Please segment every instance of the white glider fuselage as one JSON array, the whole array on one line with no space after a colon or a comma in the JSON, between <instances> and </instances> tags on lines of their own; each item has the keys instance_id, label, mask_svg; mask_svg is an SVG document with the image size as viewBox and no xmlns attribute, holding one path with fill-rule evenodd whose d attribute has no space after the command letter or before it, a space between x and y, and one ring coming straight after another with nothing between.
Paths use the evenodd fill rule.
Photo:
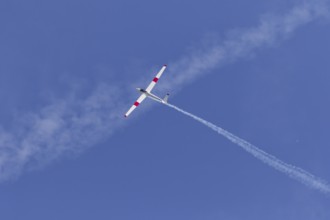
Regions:
<instances>
[{"instance_id":1,"label":"white glider fuselage","mask_svg":"<svg viewBox=\"0 0 330 220\"><path fill-rule=\"evenodd\" d=\"M135 88L141 93L144 94L149 98L161 103L166 103L168 102L164 99L161 99L161 98L155 95L150 92L148 92L144 89L139 88Z\"/></svg>"}]
</instances>

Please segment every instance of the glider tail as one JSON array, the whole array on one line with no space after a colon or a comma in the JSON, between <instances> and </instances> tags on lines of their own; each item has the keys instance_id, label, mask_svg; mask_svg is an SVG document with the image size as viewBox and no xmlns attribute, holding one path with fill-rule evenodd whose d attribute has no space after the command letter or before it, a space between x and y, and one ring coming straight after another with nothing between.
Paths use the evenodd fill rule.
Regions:
<instances>
[{"instance_id":1,"label":"glider tail","mask_svg":"<svg viewBox=\"0 0 330 220\"><path fill-rule=\"evenodd\" d=\"M167 103L168 103L169 93L167 93L163 99L164 102Z\"/></svg>"}]
</instances>

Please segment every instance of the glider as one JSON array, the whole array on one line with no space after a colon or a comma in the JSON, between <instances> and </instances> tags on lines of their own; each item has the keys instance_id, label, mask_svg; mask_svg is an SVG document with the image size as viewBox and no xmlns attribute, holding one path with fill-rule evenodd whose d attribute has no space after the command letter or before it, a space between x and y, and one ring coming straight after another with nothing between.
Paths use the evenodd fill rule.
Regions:
<instances>
[{"instance_id":1,"label":"glider","mask_svg":"<svg viewBox=\"0 0 330 220\"><path fill-rule=\"evenodd\" d=\"M134 111L136 107L138 107L145 98L150 98L158 102L163 103L167 103L169 95L170 94L166 94L166 96L162 99L159 97L151 93L151 91L155 86L159 79L161 77L167 66L168 65L164 65L151 82L146 89L136 88L140 93L142 93L136 101L127 112L124 116L127 117Z\"/></svg>"}]
</instances>

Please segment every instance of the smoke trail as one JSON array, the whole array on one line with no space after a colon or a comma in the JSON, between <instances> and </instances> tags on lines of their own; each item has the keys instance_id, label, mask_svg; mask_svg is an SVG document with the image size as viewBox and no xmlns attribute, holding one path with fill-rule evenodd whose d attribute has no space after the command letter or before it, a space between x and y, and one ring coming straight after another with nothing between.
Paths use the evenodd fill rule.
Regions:
<instances>
[{"instance_id":1,"label":"smoke trail","mask_svg":"<svg viewBox=\"0 0 330 220\"><path fill-rule=\"evenodd\" d=\"M290 177L297 180L302 183L310 187L318 190L326 194L330 193L330 185L325 181L302 169L298 167L288 164L284 162L272 155L260 149L252 144L217 126L203 119L181 109L173 105L167 103L166 105L192 118L210 128L223 136L239 146L252 155L266 164L274 168L279 171L284 173Z\"/></svg>"}]
</instances>

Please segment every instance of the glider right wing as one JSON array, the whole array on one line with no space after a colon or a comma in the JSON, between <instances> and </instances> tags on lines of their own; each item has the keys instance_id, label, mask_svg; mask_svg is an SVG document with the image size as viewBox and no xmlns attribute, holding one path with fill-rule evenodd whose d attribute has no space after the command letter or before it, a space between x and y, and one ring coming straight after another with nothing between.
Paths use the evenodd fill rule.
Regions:
<instances>
[{"instance_id":1,"label":"glider right wing","mask_svg":"<svg viewBox=\"0 0 330 220\"><path fill-rule=\"evenodd\" d=\"M150 93L151 91L154 87L165 70L167 66L168 65L164 65L154 78L151 83L150 83L146 89L146 91Z\"/></svg>"},{"instance_id":2,"label":"glider right wing","mask_svg":"<svg viewBox=\"0 0 330 220\"><path fill-rule=\"evenodd\" d=\"M139 106L139 105L147 96L146 94L142 94L137 100L131 107L125 115L125 117L127 117L134 111L137 106Z\"/></svg>"}]
</instances>

